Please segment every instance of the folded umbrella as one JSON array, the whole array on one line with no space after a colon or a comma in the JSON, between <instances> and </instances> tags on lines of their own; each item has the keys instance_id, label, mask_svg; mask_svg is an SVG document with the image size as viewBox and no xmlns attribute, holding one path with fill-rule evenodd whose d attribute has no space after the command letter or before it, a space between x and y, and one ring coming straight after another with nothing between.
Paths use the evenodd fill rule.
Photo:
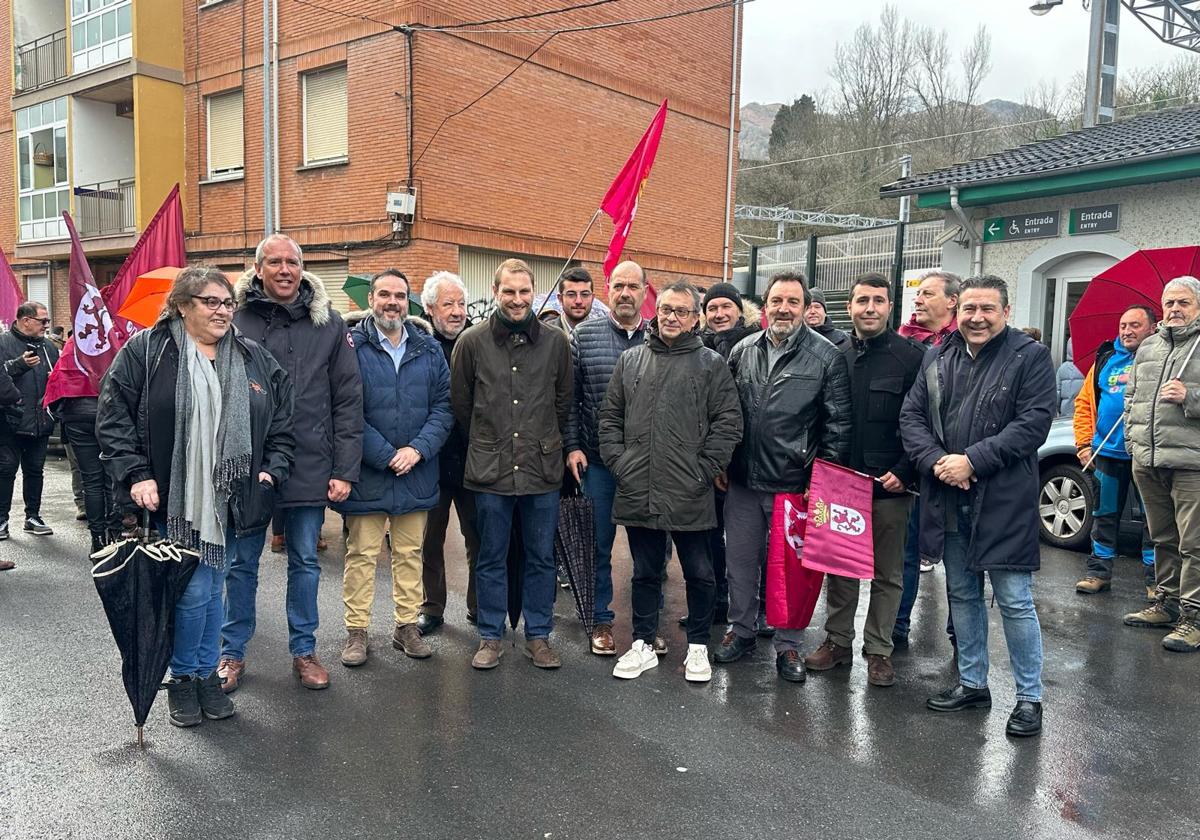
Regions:
<instances>
[{"instance_id":1,"label":"folded umbrella","mask_svg":"<svg viewBox=\"0 0 1200 840\"><path fill-rule=\"evenodd\" d=\"M199 554L165 540L151 541L146 535L116 541L93 555L92 577L122 658L122 680L133 709L139 747L143 744L143 727L168 668L173 646L175 604L186 588L198 564Z\"/></svg>"},{"instance_id":2,"label":"folded umbrella","mask_svg":"<svg viewBox=\"0 0 1200 840\"><path fill-rule=\"evenodd\" d=\"M576 492L565 494L560 499L559 514L555 537L555 552L556 562L565 569L570 581L578 616L589 638L594 631L595 589L595 522L593 501L575 488Z\"/></svg>"}]
</instances>

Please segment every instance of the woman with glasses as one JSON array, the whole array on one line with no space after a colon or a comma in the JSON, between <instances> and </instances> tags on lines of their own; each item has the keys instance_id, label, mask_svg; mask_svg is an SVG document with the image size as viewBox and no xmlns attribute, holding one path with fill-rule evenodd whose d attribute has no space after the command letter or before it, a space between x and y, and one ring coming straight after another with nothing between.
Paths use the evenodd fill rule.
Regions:
<instances>
[{"instance_id":1,"label":"woman with glasses","mask_svg":"<svg viewBox=\"0 0 1200 840\"><path fill-rule=\"evenodd\" d=\"M233 289L223 272L211 267L190 267L178 274L155 326L134 335L116 357L101 389L96 430L118 494L148 513L161 532L200 553L200 564L175 608L175 637L167 688L171 724L184 727L231 716L235 711L216 673L223 613L222 596L227 564L226 545L235 538L267 527L275 491L288 477L293 459L292 382L268 352L232 329Z\"/></svg>"}]
</instances>

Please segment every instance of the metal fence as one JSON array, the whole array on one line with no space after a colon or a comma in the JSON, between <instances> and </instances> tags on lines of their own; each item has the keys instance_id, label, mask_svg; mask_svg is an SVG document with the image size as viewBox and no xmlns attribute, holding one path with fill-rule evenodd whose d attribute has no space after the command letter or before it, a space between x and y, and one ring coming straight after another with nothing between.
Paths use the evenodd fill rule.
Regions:
<instances>
[{"instance_id":1,"label":"metal fence","mask_svg":"<svg viewBox=\"0 0 1200 840\"><path fill-rule=\"evenodd\" d=\"M133 232L135 228L135 182L132 178L77 187L74 189L76 217L80 236L95 236Z\"/></svg>"},{"instance_id":2,"label":"metal fence","mask_svg":"<svg viewBox=\"0 0 1200 840\"><path fill-rule=\"evenodd\" d=\"M51 84L67 77L66 29L65 29L15 47L15 92L19 94Z\"/></svg>"},{"instance_id":3,"label":"metal fence","mask_svg":"<svg viewBox=\"0 0 1200 840\"><path fill-rule=\"evenodd\" d=\"M936 240L945 227L942 220L931 221L810 237L808 239L754 247L751 257L751 270L754 294L761 297L771 276L779 271L794 270L805 273L812 285L827 291L849 291L854 278L866 272L878 272L890 277L899 277L905 270L935 268L941 263L941 247ZM902 228L904 239L901 260L897 260L897 232Z\"/></svg>"}]
</instances>

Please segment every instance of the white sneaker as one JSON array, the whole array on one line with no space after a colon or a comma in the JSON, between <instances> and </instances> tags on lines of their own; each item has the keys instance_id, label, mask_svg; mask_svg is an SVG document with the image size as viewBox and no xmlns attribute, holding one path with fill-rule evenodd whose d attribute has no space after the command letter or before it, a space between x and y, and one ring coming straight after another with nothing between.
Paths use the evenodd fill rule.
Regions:
<instances>
[{"instance_id":1,"label":"white sneaker","mask_svg":"<svg viewBox=\"0 0 1200 840\"><path fill-rule=\"evenodd\" d=\"M658 659L652 647L640 639L634 641L630 650L620 657L613 670L613 676L622 679L635 679L646 671L657 667Z\"/></svg>"},{"instance_id":2,"label":"white sneaker","mask_svg":"<svg viewBox=\"0 0 1200 840\"><path fill-rule=\"evenodd\" d=\"M707 646L702 644L689 644L685 662L685 680L692 682L707 682L711 680L712 673Z\"/></svg>"}]
</instances>

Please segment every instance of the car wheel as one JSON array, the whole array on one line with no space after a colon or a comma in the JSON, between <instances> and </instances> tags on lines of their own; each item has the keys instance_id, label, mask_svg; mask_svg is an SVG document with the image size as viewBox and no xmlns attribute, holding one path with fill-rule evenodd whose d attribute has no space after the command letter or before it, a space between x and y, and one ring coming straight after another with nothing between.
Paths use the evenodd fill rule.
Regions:
<instances>
[{"instance_id":1,"label":"car wheel","mask_svg":"<svg viewBox=\"0 0 1200 840\"><path fill-rule=\"evenodd\" d=\"M1078 551L1088 550L1092 525L1092 512L1095 506L1095 490L1093 481L1077 466L1062 462L1041 472L1041 486L1039 498L1039 517L1042 540L1055 547Z\"/></svg>"}]
</instances>

